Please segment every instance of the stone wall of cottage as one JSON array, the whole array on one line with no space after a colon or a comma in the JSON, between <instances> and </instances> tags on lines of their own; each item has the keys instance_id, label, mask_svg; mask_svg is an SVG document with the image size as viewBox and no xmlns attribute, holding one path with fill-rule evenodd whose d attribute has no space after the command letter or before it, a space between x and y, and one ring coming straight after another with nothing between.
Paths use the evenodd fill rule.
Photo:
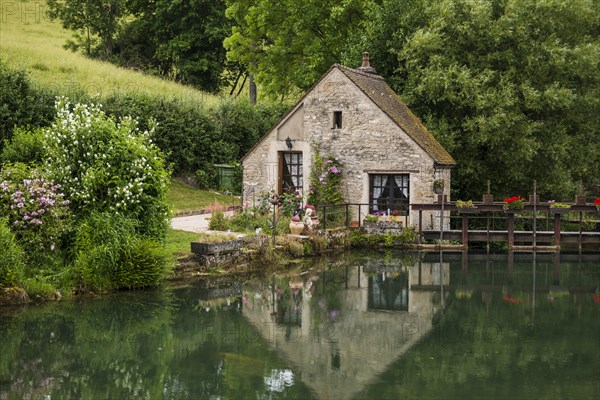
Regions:
<instances>
[{"instance_id":1,"label":"stone wall of cottage","mask_svg":"<svg viewBox=\"0 0 600 400\"><path fill-rule=\"evenodd\" d=\"M436 198L432 189L434 179L444 179L446 183L445 191L449 200L450 170L435 170L433 159L405 133L351 81L335 67L303 100L304 141L295 140L293 151L303 151L304 169L304 194L308 191L309 174L312 157L312 146L318 149L321 156L334 157L343 164L343 192L348 203L369 203L369 173L402 173L410 175L410 203L433 203ZM276 128L244 159L244 198L247 205L251 200L251 194L263 191L276 190L278 174L278 151L286 151L285 141L277 140ZM423 212L423 229L435 229L439 227L439 212ZM334 128L334 114L337 110L342 112L342 128ZM418 225L418 212L412 211L408 223ZM354 219L360 218L355 214Z\"/></svg>"}]
</instances>

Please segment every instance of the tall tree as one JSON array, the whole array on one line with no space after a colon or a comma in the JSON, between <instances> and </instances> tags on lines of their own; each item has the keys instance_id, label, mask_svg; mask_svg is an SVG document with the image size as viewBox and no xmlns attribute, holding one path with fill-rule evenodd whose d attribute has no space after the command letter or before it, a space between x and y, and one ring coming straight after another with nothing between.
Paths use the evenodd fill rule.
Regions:
<instances>
[{"instance_id":1,"label":"tall tree","mask_svg":"<svg viewBox=\"0 0 600 400\"><path fill-rule=\"evenodd\" d=\"M233 77L240 75L236 65L227 63L223 41L231 29L231 22L225 18L225 0L129 0L129 9L135 18L119 38L119 52L124 64L153 69L163 76L213 92L217 91Z\"/></svg>"},{"instance_id":2,"label":"tall tree","mask_svg":"<svg viewBox=\"0 0 600 400\"><path fill-rule=\"evenodd\" d=\"M288 0L227 0L227 16L235 22L230 35L225 41L228 58L245 66L255 77L262 89L272 96L284 96L298 89L305 90L311 86L319 76L333 64L341 61L343 51L350 37L358 33L367 10L374 3L370 0L350 0L338 1L308 0L304 1Z\"/></svg>"},{"instance_id":3,"label":"tall tree","mask_svg":"<svg viewBox=\"0 0 600 400\"><path fill-rule=\"evenodd\" d=\"M115 37L119 30L122 20L126 13L125 0L47 0L49 18L60 20L64 28L75 31L75 41L68 42L66 47L76 50L84 46L87 56L91 55L96 50L100 50L103 57L111 58L113 50ZM91 47L99 41L98 48Z\"/></svg>"}]
</instances>

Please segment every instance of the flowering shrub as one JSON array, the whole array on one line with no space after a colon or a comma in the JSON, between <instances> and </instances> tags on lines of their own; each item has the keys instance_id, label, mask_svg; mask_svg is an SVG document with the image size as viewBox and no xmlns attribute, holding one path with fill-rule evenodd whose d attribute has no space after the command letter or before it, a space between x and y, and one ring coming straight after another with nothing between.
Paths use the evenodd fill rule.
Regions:
<instances>
[{"instance_id":1,"label":"flowering shrub","mask_svg":"<svg viewBox=\"0 0 600 400\"><path fill-rule=\"evenodd\" d=\"M141 221L140 231L155 237L164 237L167 229L169 212L166 200L166 195L169 179L161 152L151 141L152 130L140 132L137 127L137 121L127 117L117 122L104 114L100 105L76 104L72 107L65 98L59 98L56 103L57 117L49 129L45 129L45 141L47 157L47 171L54 181L61 184L67 199L71 201L72 208L78 217L83 217L94 211L121 214Z\"/></svg>"},{"instance_id":2,"label":"flowering shrub","mask_svg":"<svg viewBox=\"0 0 600 400\"><path fill-rule=\"evenodd\" d=\"M457 200L455 203L456 207L459 208L466 208L475 207L475 206L472 200L463 201L461 200Z\"/></svg>"},{"instance_id":3,"label":"flowering shrub","mask_svg":"<svg viewBox=\"0 0 600 400\"><path fill-rule=\"evenodd\" d=\"M549 200L548 203L550 208L571 208L571 206L570 204L562 203L557 203L557 202L553 200Z\"/></svg>"},{"instance_id":4,"label":"flowering shrub","mask_svg":"<svg viewBox=\"0 0 600 400\"><path fill-rule=\"evenodd\" d=\"M289 193L285 193L279 196L279 204L281 207L281 215L288 217L301 214L302 210L302 204L303 200L301 194L297 191Z\"/></svg>"},{"instance_id":5,"label":"flowering shrub","mask_svg":"<svg viewBox=\"0 0 600 400\"><path fill-rule=\"evenodd\" d=\"M68 200L65 200L61 186L50 181L39 171L35 169L31 171L21 164L6 168L0 173L0 213L7 216L9 224L19 240L28 250L26 254L30 259L35 256L49 256L57 252L64 235L69 229L71 219Z\"/></svg>"},{"instance_id":6,"label":"flowering shrub","mask_svg":"<svg viewBox=\"0 0 600 400\"><path fill-rule=\"evenodd\" d=\"M341 183L341 164L334 158L322 159L315 150L315 156L313 161L313 165L311 173L311 181L309 185L309 191L307 203L318 205L321 204L340 204L344 202L340 187Z\"/></svg>"},{"instance_id":7,"label":"flowering shrub","mask_svg":"<svg viewBox=\"0 0 600 400\"><path fill-rule=\"evenodd\" d=\"M525 200L523 197L517 196L513 196L504 199L504 203L503 207L505 210L509 209L522 210L524 207Z\"/></svg>"},{"instance_id":8,"label":"flowering shrub","mask_svg":"<svg viewBox=\"0 0 600 400\"><path fill-rule=\"evenodd\" d=\"M600 198L596 198L593 204L595 205L597 210L600 211Z\"/></svg>"}]
</instances>

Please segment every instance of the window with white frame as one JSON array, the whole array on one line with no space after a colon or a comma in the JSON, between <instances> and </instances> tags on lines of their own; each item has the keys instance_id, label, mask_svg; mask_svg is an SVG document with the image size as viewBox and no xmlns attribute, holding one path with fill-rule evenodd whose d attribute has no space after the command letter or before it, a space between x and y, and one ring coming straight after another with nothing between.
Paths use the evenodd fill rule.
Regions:
<instances>
[{"instance_id":1,"label":"window with white frame","mask_svg":"<svg viewBox=\"0 0 600 400\"><path fill-rule=\"evenodd\" d=\"M370 174L370 213L375 212L388 211L392 212L397 211L403 215L407 214L409 202L409 174Z\"/></svg>"}]
</instances>

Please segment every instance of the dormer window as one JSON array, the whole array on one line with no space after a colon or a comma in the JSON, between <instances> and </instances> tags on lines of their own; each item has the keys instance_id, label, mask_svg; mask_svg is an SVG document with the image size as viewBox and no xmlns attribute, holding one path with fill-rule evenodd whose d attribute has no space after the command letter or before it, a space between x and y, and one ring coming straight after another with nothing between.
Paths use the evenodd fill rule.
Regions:
<instances>
[{"instance_id":1,"label":"dormer window","mask_svg":"<svg viewBox=\"0 0 600 400\"><path fill-rule=\"evenodd\" d=\"M333 116L333 124L332 129L341 129L342 127L342 111L334 111Z\"/></svg>"}]
</instances>

